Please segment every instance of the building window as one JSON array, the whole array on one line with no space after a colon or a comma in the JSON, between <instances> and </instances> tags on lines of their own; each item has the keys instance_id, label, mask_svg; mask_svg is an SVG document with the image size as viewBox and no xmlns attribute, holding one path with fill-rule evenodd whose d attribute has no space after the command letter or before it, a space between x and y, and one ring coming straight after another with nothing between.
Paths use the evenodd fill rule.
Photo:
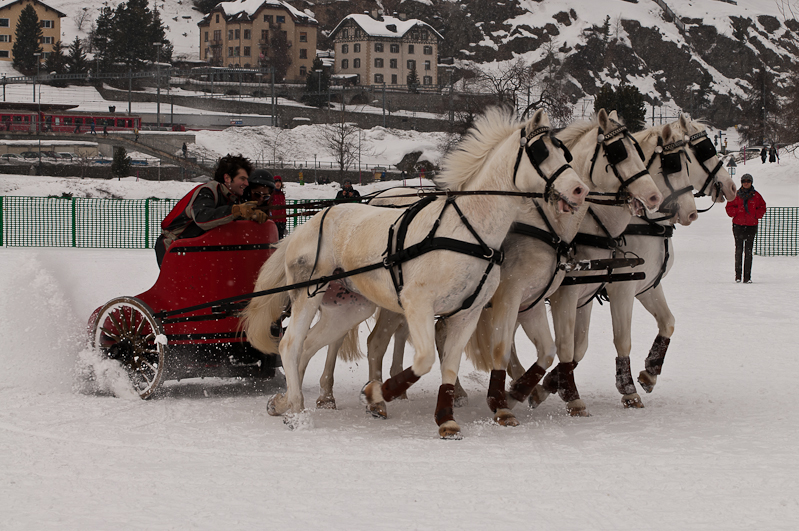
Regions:
<instances>
[{"instance_id":1,"label":"building window","mask_svg":"<svg viewBox=\"0 0 799 531\"><path fill-rule=\"evenodd\" d=\"M383 59L381 58L375 58L374 63L375 68L383 68L384 64Z\"/></svg>"},{"instance_id":2,"label":"building window","mask_svg":"<svg viewBox=\"0 0 799 531\"><path fill-rule=\"evenodd\" d=\"M52 20L41 20L39 25L43 28L54 28L55 26L54 21Z\"/></svg>"},{"instance_id":3,"label":"building window","mask_svg":"<svg viewBox=\"0 0 799 531\"><path fill-rule=\"evenodd\" d=\"M228 57L233 57L233 47L229 47L228 50Z\"/></svg>"},{"instance_id":4,"label":"building window","mask_svg":"<svg viewBox=\"0 0 799 531\"><path fill-rule=\"evenodd\" d=\"M354 44L354 53L359 53L361 50L361 46L359 43L355 43L357 44Z\"/></svg>"},{"instance_id":5,"label":"building window","mask_svg":"<svg viewBox=\"0 0 799 531\"><path fill-rule=\"evenodd\" d=\"M414 60L408 60L407 63L407 69L410 70L414 70L416 67L416 61Z\"/></svg>"},{"instance_id":6,"label":"building window","mask_svg":"<svg viewBox=\"0 0 799 531\"><path fill-rule=\"evenodd\" d=\"M431 63L429 60L424 62L424 70L428 71L431 70Z\"/></svg>"},{"instance_id":7,"label":"building window","mask_svg":"<svg viewBox=\"0 0 799 531\"><path fill-rule=\"evenodd\" d=\"M285 16L276 16L276 21L278 24L285 23Z\"/></svg>"},{"instance_id":8,"label":"building window","mask_svg":"<svg viewBox=\"0 0 799 531\"><path fill-rule=\"evenodd\" d=\"M11 35L0 35L0 42L11 42Z\"/></svg>"},{"instance_id":9,"label":"building window","mask_svg":"<svg viewBox=\"0 0 799 531\"><path fill-rule=\"evenodd\" d=\"M268 34L269 34L268 30L261 30L261 42L266 43L268 43L268 38L269 40Z\"/></svg>"},{"instance_id":10,"label":"building window","mask_svg":"<svg viewBox=\"0 0 799 531\"><path fill-rule=\"evenodd\" d=\"M425 30L421 32L421 40L424 41L428 40L429 36L428 32Z\"/></svg>"},{"instance_id":11,"label":"building window","mask_svg":"<svg viewBox=\"0 0 799 531\"><path fill-rule=\"evenodd\" d=\"M307 76L307 69L305 66L301 66L299 70L300 76Z\"/></svg>"},{"instance_id":12,"label":"building window","mask_svg":"<svg viewBox=\"0 0 799 531\"><path fill-rule=\"evenodd\" d=\"M397 59L390 59L390 68L394 69L398 68L398 63Z\"/></svg>"},{"instance_id":13,"label":"building window","mask_svg":"<svg viewBox=\"0 0 799 531\"><path fill-rule=\"evenodd\" d=\"M393 53L398 53L400 52L400 48L399 44L390 44L390 52Z\"/></svg>"},{"instance_id":14,"label":"building window","mask_svg":"<svg viewBox=\"0 0 799 531\"><path fill-rule=\"evenodd\" d=\"M397 75L396 74L392 74L391 77L391 83L392 85L396 85L398 81L397 79Z\"/></svg>"},{"instance_id":15,"label":"building window","mask_svg":"<svg viewBox=\"0 0 799 531\"><path fill-rule=\"evenodd\" d=\"M342 70L345 70L349 68L349 63L348 59L343 59L341 62L341 66Z\"/></svg>"},{"instance_id":16,"label":"building window","mask_svg":"<svg viewBox=\"0 0 799 531\"><path fill-rule=\"evenodd\" d=\"M221 22L220 21L220 17L219 14L216 14L215 21L217 23Z\"/></svg>"},{"instance_id":17,"label":"building window","mask_svg":"<svg viewBox=\"0 0 799 531\"><path fill-rule=\"evenodd\" d=\"M240 29L235 29L235 40L240 40L241 34Z\"/></svg>"},{"instance_id":18,"label":"building window","mask_svg":"<svg viewBox=\"0 0 799 531\"><path fill-rule=\"evenodd\" d=\"M270 24L272 23L273 19L272 15L264 15L263 17L263 21L266 22L268 22Z\"/></svg>"},{"instance_id":19,"label":"building window","mask_svg":"<svg viewBox=\"0 0 799 531\"><path fill-rule=\"evenodd\" d=\"M355 58L353 62L353 68L358 69L356 68L360 68L361 64L361 60L359 58Z\"/></svg>"},{"instance_id":20,"label":"building window","mask_svg":"<svg viewBox=\"0 0 799 531\"><path fill-rule=\"evenodd\" d=\"M412 32L411 30L410 36L412 40L417 41L419 40L419 35L418 31L414 30Z\"/></svg>"},{"instance_id":21,"label":"building window","mask_svg":"<svg viewBox=\"0 0 799 531\"><path fill-rule=\"evenodd\" d=\"M251 56L251 47L247 46L245 47L243 47L243 55L247 57Z\"/></svg>"},{"instance_id":22,"label":"building window","mask_svg":"<svg viewBox=\"0 0 799 531\"><path fill-rule=\"evenodd\" d=\"M299 41L300 42L308 42L307 33L308 32L300 32Z\"/></svg>"},{"instance_id":23,"label":"building window","mask_svg":"<svg viewBox=\"0 0 799 531\"><path fill-rule=\"evenodd\" d=\"M423 49L423 53L426 55L432 55L433 53L433 47L431 46L424 46Z\"/></svg>"},{"instance_id":24,"label":"building window","mask_svg":"<svg viewBox=\"0 0 799 531\"><path fill-rule=\"evenodd\" d=\"M415 50L414 45L409 45L408 48L408 53L410 54L414 54L415 52Z\"/></svg>"},{"instance_id":25,"label":"building window","mask_svg":"<svg viewBox=\"0 0 799 531\"><path fill-rule=\"evenodd\" d=\"M364 35L363 34L360 28L356 28L355 31L355 38L360 38Z\"/></svg>"},{"instance_id":26,"label":"building window","mask_svg":"<svg viewBox=\"0 0 799 531\"><path fill-rule=\"evenodd\" d=\"M204 33L204 41L207 42L209 41L209 32L207 31L205 32Z\"/></svg>"},{"instance_id":27,"label":"building window","mask_svg":"<svg viewBox=\"0 0 799 531\"><path fill-rule=\"evenodd\" d=\"M234 53L236 57L240 56L240 46L239 48L238 46L234 48Z\"/></svg>"},{"instance_id":28,"label":"building window","mask_svg":"<svg viewBox=\"0 0 799 531\"><path fill-rule=\"evenodd\" d=\"M7 50L0 50L0 58L8 58L9 56L9 51Z\"/></svg>"},{"instance_id":29,"label":"building window","mask_svg":"<svg viewBox=\"0 0 799 531\"><path fill-rule=\"evenodd\" d=\"M243 31L243 38L246 40L251 40L251 30L247 29L246 29L244 30Z\"/></svg>"},{"instance_id":30,"label":"building window","mask_svg":"<svg viewBox=\"0 0 799 531\"><path fill-rule=\"evenodd\" d=\"M376 84L380 84L384 83L384 78L383 74L375 74L374 77L374 81Z\"/></svg>"},{"instance_id":31,"label":"building window","mask_svg":"<svg viewBox=\"0 0 799 531\"><path fill-rule=\"evenodd\" d=\"M299 52L299 58L302 59L307 59L307 49L300 49Z\"/></svg>"},{"instance_id":32,"label":"building window","mask_svg":"<svg viewBox=\"0 0 799 531\"><path fill-rule=\"evenodd\" d=\"M342 32L342 38L346 39L349 38L349 33L348 29L343 29Z\"/></svg>"},{"instance_id":33,"label":"building window","mask_svg":"<svg viewBox=\"0 0 799 531\"><path fill-rule=\"evenodd\" d=\"M348 44L343 44L341 47L341 53L343 54L347 54L348 52Z\"/></svg>"},{"instance_id":34,"label":"building window","mask_svg":"<svg viewBox=\"0 0 799 531\"><path fill-rule=\"evenodd\" d=\"M234 32L231 28L229 31L228 29L228 40L233 40L234 38Z\"/></svg>"},{"instance_id":35,"label":"building window","mask_svg":"<svg viewBox=\"0 0 799 531\"><path fill-rule=\"evenodd\" d=\"M222 40L222 30L214 30L214 34L213 39L218 42Z\"/></svg>"},{"instance_id":36,"label":"building window","mask_svg":"<svg viewBox=\"0 0 799 531\"><path fill-rule=\"evenodd\" d=\"M377 52L382 52L384 51L383 44L384 43L375 43L374 51Z\"/></svg>"},{"instance_id":37,"label":"building window","mask_svg":"<svg viewBox=\"0 0 799 531\"><path fill-rule=\"evenodd\" d=\"M433 80L432 76L424 76L423 79L423 84L426 85L431 85L433 84Z\"/></svg>"},{"instance_id":38,"label":"building window","mask_svg":"<svg viewBox=\"0 0 799 531\"><path fill-rule=\"evenodd\" d=\"M55 38L47 36L49 37L42 37L41 39L41 43L44 44L53 44L53 39Z\"/></svg>"}]
</instances>

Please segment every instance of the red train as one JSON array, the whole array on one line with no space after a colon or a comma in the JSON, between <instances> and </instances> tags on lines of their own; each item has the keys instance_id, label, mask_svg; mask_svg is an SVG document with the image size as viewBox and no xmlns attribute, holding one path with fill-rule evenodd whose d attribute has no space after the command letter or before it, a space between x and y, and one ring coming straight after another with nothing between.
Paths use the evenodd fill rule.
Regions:
<instances>
[{"instance_id":1,"label":"red train","mask_svg":"<svg viewBox=\"0 0 799 531\"><path fill-rule=\"evenodd\" d=\"M69 133L79 132L84 133L91 131L91 124L94 123L96 132L102 133L104 125L109 132L118 131L130 131L134 129L141 129L141 116L124 113L83 112L69 110L41 112L22 110L10 110L2 109L0 113L0 131L35 132L39 131L44 132Z\"/></svg>"}]
</instances>

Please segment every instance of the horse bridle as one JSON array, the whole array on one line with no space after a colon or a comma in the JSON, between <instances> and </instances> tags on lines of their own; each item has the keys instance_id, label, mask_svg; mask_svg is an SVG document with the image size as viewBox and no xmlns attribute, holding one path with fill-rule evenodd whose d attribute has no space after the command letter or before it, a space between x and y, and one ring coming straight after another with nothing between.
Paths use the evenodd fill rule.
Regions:
<instances>
[{"instance_id":1,"label":"horse bridle","mask_svg":"<svg viewBox=\"0 0 799 531\"><path fill-rule=\"evenodd\" d=\"M694 190L693 185L689 185L680 189L675 189L670 181L669 176L673 174L678 173L682 170L682 164L681 155L685 154L687 160L690 162L690 158L685 150L686 140L680 140L664 145L662 137L658 135L658 145L646 165L648 171L652 165L656 157L659 157L661 162L661 169L666 185L671 192L668 196L664 198L658 211L667 215L667 217L655 219L646 218L652 221L663 221L669 219L675 215L679 207L676 203L680 196L686 193L690 193Z\"/></svg>"},{"instance_id":2,"label":"horse bridle","mask_svg":"<svg viewBox=\"0 0 799 531\"><path fill-rule=\"evenodd\" d=\"M715 187L719 193L721 185L718 181L718 172L723 166L723 162L719 160L713 170L708 169L705 163L717 154L715 147L709 138L706 131L702 131L689 137L688 143L693 151L697 161L708 176L702 187L695 193L695 197L703 197L709 194L705 191ZM700 142L694 143L697 139L702 139Z\"/></svg>"},{"instance_id":3,"label":"horse bridle","mask_svg":"<svg viewBox=\"0 0 799 531\"><path fill-rule=\"evenodd\" d=\"M539 175L546 183L543 197L545 201L553 201L561 199L570 204L572 204L554 189L554 181L567 170L572 168L569 164L573 159L571 153L562 142L550 133L550 128L546 126L541 126L527 134L523 126L520 132L520 146L514 167L513 178L513 183L516 187L516 177L523 153L527 154L529 160ZM562 150L567 163L562 165L548 178L539 167L549 156L549 150L544 141L544 136L548 136L553 145ZM531 144L527 144L536 136L540 137Z\"/></svg>"},{"instance_id":4,"label":"horse bridle","mask_svg":"<svg viewBox=\"0 0 799 531\"><path fill-rule=\"evenodd\" d=\"M591 162L589 177L593 183L593 171L601 149L604 148L605 155L614 174L621 183L619 190L613 194L605 194L592 192L588 195L615 195L620 202L623 198L623 195L631 196L628 189L629 185L641 177L648 175L648 171L646 168L630 177L626 179L621 176L616 166L627 158L628 154L627 150L623 143L623 138L626 137L630 139L635 146L642 162L646 160L641 148L637 141L629 133L626 127L622 125L605 135L601 127L598 128L597 144ZM623 136L607 145L606 142L618 136Z\"/></svg>"}]
</instances>

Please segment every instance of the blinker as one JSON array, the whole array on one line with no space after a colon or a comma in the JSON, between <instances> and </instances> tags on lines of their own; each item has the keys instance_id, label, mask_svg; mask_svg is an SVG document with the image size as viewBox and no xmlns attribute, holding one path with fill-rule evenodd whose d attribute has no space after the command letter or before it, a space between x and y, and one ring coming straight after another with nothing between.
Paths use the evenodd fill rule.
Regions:
<instances>
[{"instance_id":1,"label":"blinker","mask_svg":"<svg viewBox=\"0 0 799 531\"><path fill-rule=\"evenodd\" d=\"M604 147L606 156L609 163L613 165L616 165L626 159L628 155L625 147L621 139L604 145Z\"/></svg>"},{"instance_id":2,"label":"blinker","mask_svg":"<svg viewBox=\"0 0 799 531\"><path fill-rule=\"evenodd\" d=\"M697 157L700 162L704 162L711 158L717 154L715 147L712 142L709 138L705 137L702 141L696 144L692 144L692 147Z\"/></svg>"},{"instance_id":3,"label":"blinker","mask_svg":"<svg viewBox=\"0 0 799 531\"><path fill-rule=\"evenodd\" d=\"M542 137L537 140L527 147L528 156L533 160L539 165L543 163L549 155L549 150L544 142Z\"/></svg>"},{"instance_id":4,"label":"blinker","mask_svg":"<svg viewBox=\"0 0 799 531\"><path fill-rule=\"evenodd\" d=\"M661 168L664 175L672 174L680 172L682 168L681 157L680 153L678 151L677 153L665 154L661 155Z\"/></svg>"}]
</instances>

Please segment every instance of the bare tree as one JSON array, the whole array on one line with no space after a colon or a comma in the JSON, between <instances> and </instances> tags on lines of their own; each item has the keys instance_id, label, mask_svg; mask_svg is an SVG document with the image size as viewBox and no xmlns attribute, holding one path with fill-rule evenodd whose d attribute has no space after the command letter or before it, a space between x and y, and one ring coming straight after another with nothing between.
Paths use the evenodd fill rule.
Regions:
<instances>
[{"instance_id":1,"label":"bare tree","mask_svg":"<svg viewBox=\"0 0 799 531\"><path fill-rule=\"evenodd\" d=\"M75 158L80 169L81 173L81 178L85 178L86 169L92 164L93 158L91 151L84 149L76 149L75 154Z\"/></svg>"},{"instance_id":2,"label":"bare tree","mask_svg":"<svg viewBox=\"0 0 799 531\"><path fill-rule=\"evenodd\" d=\"M531 69L520 56L514 61L502 64L497 68L482 68L479 72L479 77L485 89L494 94L497 104L507 107L517 114L519 110L519 95L527 92L533 80Z\"/></svg>"},{"instance_id":3,"label":"bare tree","mask_svg":"<svg viewBox=\"0 0 799 531\"><path fill-rule=\"evenodd\" d=\"M91 24L91 16L89 13L89 7L83 7L74 14L72 19L76 26L78 30L83 31L84 24L89 23Z\"/></svg>"},{"instance_id":4,"label":"bare tree","mask_svg":"<svg viewBox=\"0 0 799 531\"><path fill-rule=\"evenodd\" d=\"M343 178L344 172L350 168L358 160L359 152L359 137L360 129L353 123L345 121L345 112L338 113L339 120L321 126L319 130L319 141L323 150L334 157L336 164L339 169L340 178Z\"/></svg>"},{"instance_id":5,"label":"bare tree","mask_svg":"<svg viewBox=\"0 0 799 531\"><path fill-rule=\"evenodd\" d=\"M795 0L775 0L775 3L780 14L784 22L788 20L797 20L797 13L799 13L799 3Z\"/></svg>"}]
</instances>

